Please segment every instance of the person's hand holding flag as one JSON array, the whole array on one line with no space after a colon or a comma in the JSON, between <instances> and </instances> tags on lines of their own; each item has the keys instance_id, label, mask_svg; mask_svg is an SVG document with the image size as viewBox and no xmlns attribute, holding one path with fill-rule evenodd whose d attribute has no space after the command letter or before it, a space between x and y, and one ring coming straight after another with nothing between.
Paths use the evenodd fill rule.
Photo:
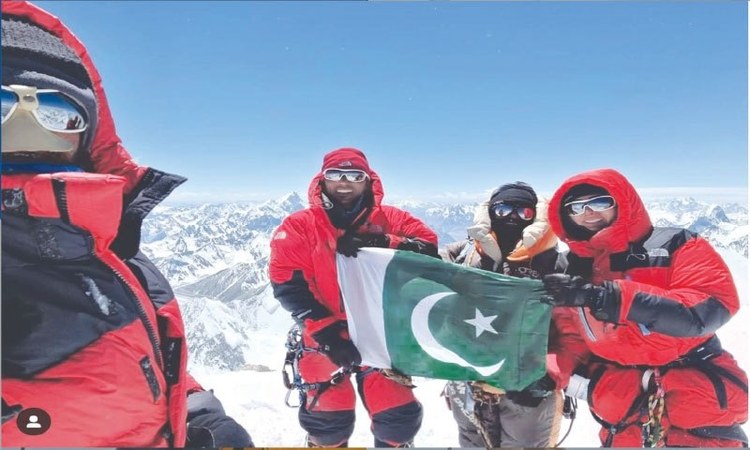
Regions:
<instances>
[{"instance_id":1,"label":"person's hand holding flag","mask_svg":"<svg viewBox=\"0 0 750 450\"><path fill-rule=\"evenodd\" d=\"M361 365L361 355L351 340L347 337L342 336L342 333L346 331L347 325L345 321L338 321L328 326L313 334L313 338L320 344L320 351L326 355L335 364L342 367L349 367Z\"/></svg>"},{"instance_id":2,"label":"person's hand holding flag","mask_svg":"<svg viewBox=\"0 0 750 450\"><path fill-rule=\"evenodd\" d=\"M389 245L389 239L387 235L374 233L356 234L347 233L337 239L337 252L348 257L356 257L357 254L362 247L376 247L387 248Z\"/></svg>"},{"instance_id":3,"label":"person's hand holding flag","mask_svg":"<svg viewBox=\"0 0 750 450\"><path fill-rule=\"evenodd\" d=\"M543 277L543 282L548 294L541 297L542 301L557 307L588 307L596 318L600 320L614 323L618 323L620 306L619 291L613 282L606 281L600 286L589 283L580 276L573 276L566 274L550 274Z\"/></svg>"}]
</instances>

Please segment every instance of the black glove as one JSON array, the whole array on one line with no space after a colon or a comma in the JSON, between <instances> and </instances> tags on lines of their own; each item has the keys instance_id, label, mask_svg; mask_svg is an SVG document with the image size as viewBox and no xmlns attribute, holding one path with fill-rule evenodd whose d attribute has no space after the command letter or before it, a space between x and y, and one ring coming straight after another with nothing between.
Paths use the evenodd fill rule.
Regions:
<instances>
[{"instance_id":1,"label":"black glove","mask_svg":"<svg viewBox=\"0 0 750 450\"><path fill-rule=\"evenodd\" d=\"M222 447L254 447L253 441L245 429L231 417L226 414L220 401L214 396L212 391L200 391L189 394L187 401L188 414L187 419L187 440L185 447L215 448Z\"/></svg>"},{"instance_id":2,"label":"black glove","mask_svg":"<svg viewBox=\"0 0 750 450\"><path fill-rule=\"evenodd\" d=\"M390 240L387 235L383 234L367 233L359 235L346 233L337 240L337 252L349 257L355 257L361 247L380 247L385 248L389 247Z\"/></svg>"},{"instance_id":3,"label":"black glove","mask_svg":"<svg viewBox=\"0 0 750 450\"><path fill-rule=\"evenodd\" d=\"M438 250L436 246L428 242L423 241L419 239L408 238L404 238L402 242L397 246L397 249L411 251L417 253L423 254L437 258L441 259L438 253Z\"/></svg>"},{"instance_id":4,"label":"black glove","mask_svg":"<svg viewBox=\"0 0 750 450\"><path fill-rule=\"evenodd\" d=\"M572 276L565 274L550 274L543 277L543 283L549 295L542 297L542 300L555 306L588 306L597 294L597 287L587 282L580 276Z\"/></svg>"},{"instance_id":5,"label":"black glove","mask_svg":"<svg viewBox=\"0 0 750 450\"><path fill-rule=\"evenodd\" d=\"M522 406L533 407L537 407L544 399L552 394L556 388L556 384L547 373L546 375L520 391L510 391L506 392L507 398Z\"/></svg>"},{"instance_id":6,"label":"black glove","mask_svg":"<svg viewBox=\"0 0 750 450\"><path fill-rule=\"evenodd\" d=\"M572 276L565 274L550 274L543 277L544 285L549 295L542 296L541 300L554 306L561 306L572 307L585 306L589 308L594 316L600 320L614 323L618 323L620 305L619 292L614 283L606 281L600 286L587 283L581 276Z\"/></svg>"},{"instance_id":7,"label":"black glove","mask_svg":"<svg viewBox=\"0 0 750 450\"><path fill-rule=\"evenodd\" d=\"M346 322L340 321L320 330L311 336L320 344L319 350L323 353L334 363L342 367L346 367L357 366L361 364L361 355L351 340L342 337L340 332L346 329Z\"/></svg>"}]
</instances>

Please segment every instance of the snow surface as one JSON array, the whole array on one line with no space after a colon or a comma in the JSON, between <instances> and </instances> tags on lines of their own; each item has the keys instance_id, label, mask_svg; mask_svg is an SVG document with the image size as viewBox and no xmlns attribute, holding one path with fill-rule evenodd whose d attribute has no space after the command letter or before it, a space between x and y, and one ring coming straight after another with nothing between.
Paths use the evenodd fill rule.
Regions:
<instances>
[{"instance_id":1,"label":"snow surface","mask_svg":"<svg viewBox=\"0 0 750 450\"><path fill-rule=\"evenodd\" d=\"M253 360L276 362L273 371L243 370L231 372L220 372L203 367L192 367L192 374L207 388L212 388L223 403L228 414L240 422L251 434L257 446L302 446L305 432L298 426L297 409L286 407L284 401L286 390L283 386L280 370L284 356L285 328L276 323L273 328L265 330L258 338L263 342ZM415 380L416 386L415 394L424 407L424 417L422 426L415 440L416 447L458 447L457 427L440 393L445 381L420 379ZM725 348L731 352L745 370L750 369L750 353L746 350L750 317L748 301L748 259L730 250L718 249L730 268L740 294L742 307L739 312L730 322L720 329L718 334ZM563 444L564 447L600 447L597 435L599 426L590 416L585 402L579 401L578 415L570 434ZM350 446L373 446L373 441L366 412L359 401L356 412L357 418L355 430L349 442ZM561 437L568 428L569 421L563 420ZM745 433L750 434L750 426L744 424ZM292 392L292 401L297 401L297 393Z\"/></svg>"}]
</instances>

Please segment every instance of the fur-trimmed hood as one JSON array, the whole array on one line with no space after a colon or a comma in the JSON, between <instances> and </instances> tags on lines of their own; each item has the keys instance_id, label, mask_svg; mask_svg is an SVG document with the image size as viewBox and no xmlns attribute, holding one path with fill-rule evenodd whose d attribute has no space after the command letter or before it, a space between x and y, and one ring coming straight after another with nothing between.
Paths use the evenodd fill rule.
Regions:
<instances>
[{"instance_id":1,"label":"fur-trimmed hood","mask_svg":"<svg viewBox=\"0 0 750 450\"><path fill-rule=\"evenodd\" d=\"M536 209L537 213L534 221L523 230L522 237L515 249L507 258L511 261L523 261L555 246L558 241L551 228L547 218L548 203L546 199L539 195ZM491 228L491 220L489 214L489 199L476 207L474 218L474 224L467 228L468 235L483 253L499 264L503 257L498 240L503 238L495 235Z\"/></svg>"}]
</instances>

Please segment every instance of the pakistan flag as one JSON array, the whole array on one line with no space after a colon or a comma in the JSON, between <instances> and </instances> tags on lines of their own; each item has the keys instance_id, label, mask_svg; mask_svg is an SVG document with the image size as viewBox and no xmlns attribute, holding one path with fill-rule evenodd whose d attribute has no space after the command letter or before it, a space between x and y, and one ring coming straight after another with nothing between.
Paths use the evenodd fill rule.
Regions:
<instances>
[{"instance_id":1,"label":"pakistan flag","mask_svg":"<svg viewBox=\"0 0 750 450\"><path fill-rule=\"evenodd\" d=\"M361 250L356 258L337 255L338 277L347 314L350 335L362 356L363 365L381 368L393 368L410 375L449 380L481 380L506 390L520 390L544 375L551 310L550 306L539 301L544 292L541 281L512 277L444 262L424 255L398 250L368 248Z\"/></svg>"}]
</instances>

